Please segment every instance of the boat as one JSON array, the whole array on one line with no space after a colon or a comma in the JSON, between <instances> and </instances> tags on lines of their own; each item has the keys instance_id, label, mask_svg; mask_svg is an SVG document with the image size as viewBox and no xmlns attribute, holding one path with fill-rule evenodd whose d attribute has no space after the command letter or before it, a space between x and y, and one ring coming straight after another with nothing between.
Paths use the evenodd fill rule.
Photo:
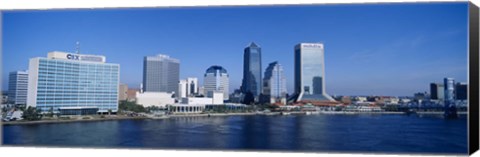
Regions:
<instances>
[{"instance_id":1,"label":"boat","mask_svg":"<svg viewBox=\"0 0 480 157\"><path fill-rule=\"evenodd\" d=\"M281 115L290 115L292 113L286 112L281 112Z\"/></svg>"},{"instance_id":2,"label":"boat","mask_svg":"<svg viewBox=\"0 0 480 157\"><path fill-rule=\"evenodd\" d=\"M278 115L282 113L274 112L267 112L269 113L264 113L264 115Z\"/></svg>"}]
</instances>

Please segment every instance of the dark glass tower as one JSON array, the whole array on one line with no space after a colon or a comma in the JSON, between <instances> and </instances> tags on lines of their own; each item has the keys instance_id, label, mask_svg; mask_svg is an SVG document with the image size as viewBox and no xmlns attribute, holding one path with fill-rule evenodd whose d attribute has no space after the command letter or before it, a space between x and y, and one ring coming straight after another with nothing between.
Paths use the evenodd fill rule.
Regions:
<instances>
[{"instance_id":1,"label":"dark glass tower","mask_svg":"<svg viewBox=\"0 0 480 157\"><path fill-rule=\"evenodd\" d=\"M242 85L241 89L243 93L251 92L256 98L261 92L262 90L262 78L261 53L261 49L259 46L252 42L249 46L244 49L244 67Z\"/></svg>"}]
</instances>

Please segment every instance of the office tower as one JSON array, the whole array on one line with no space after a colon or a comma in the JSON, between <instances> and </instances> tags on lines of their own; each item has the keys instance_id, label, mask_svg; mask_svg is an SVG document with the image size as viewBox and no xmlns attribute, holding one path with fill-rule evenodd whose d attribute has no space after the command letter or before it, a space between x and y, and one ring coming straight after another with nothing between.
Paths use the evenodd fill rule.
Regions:
<instances>
[{"instance_id":1,"label":"office tower","mask_svg":"<svg viewBox=\"0 0 480 157\"><path fill-rule=\"evenodd\" d=\"M446 101L453 102L455 99L455 82L453 78L444 78L444 100Z\"/></svg>"},{"instance_id":2,"label":"office tower","mask_svg":"<svg viewBox=\"0 0 480 157\"><path fill-rule=\"evenodd\" d=\"M28 77L28 71L13 71L15 72L10 72L9 76L8 93L8 102L12 104L21 104L25 105L27 103Z\"/></svg>"},{"instance_id":3,"label":"office tower","mask_svg":"<svg viewBox=\"0 0 480 157\"><path fill-rule=\"evenodd\" d=\"M197 96L195 95L199 94L198 92L198 80L197 78L189 77L189 78L182 80L179 81L179 84L177 98L183 98Z\"/></svg>"},{"instance_id":4,"label":"office tower","mask_svg":"<svg viewBox=\"0 0 480 157\"><path fill-rule=\"evenodd\" d=\"M296 101L307 100L321 100L334 101L334 99L327 94L325 88L325 73L324 50L324 45L321 43L300 43L295 46L294 51L294 83L295 89Z\"/></svg>"},{"instance_id":5,"label":"office tower","mask_svg":"<svg viewBox=\"0 0 480 157\"><path fill-rule=\"evenodd\" d=\"M187 96L194 96L198 94L199 87L198 86L198 79L195 77L190 77L186 79L187 83Z\"/></svg>"},{"instance_id":6,"label":"office tower","mask_svg":"<svg viewBox=\"0 0 480 157\"><path fill-rule=\"evenodd\" d=\"M277 62L273 62L271 63L270 63L265 72L263 82L263 94L267 100L271 103L274 103L286 98L287 91L286 86L286 78L284 74L283 67Z\"/></svg>"},{"instance_id":7,"label":"office tower","mask_svg":"<svg viewBox=\"0 0 480 157\"><path fill-rule=\"evenodd\" d=\"M54 52L48 53L48 58L39 57L30 59L29 66L29 72L27 106L35 107L45 113L52 111L66 115L91 114L113 112L118 112L119 72L119 64L106 63L106 56L75 54L64 52Z\"/></svg>"},{"instance_id":8,"label":"office tower","mask_svg":"<svg viewBox=\"0 0 480 157\"><path fill-rule=\"evenodd\" d=\"M467 83L463 82L458 82L457 84L456 82L455 91L455 96L456 100L467 100Z\"/></svg>"},{"instance_id":9,"label":"office tower","mask_svg":"<svg viewBox=\"0 0 480 157\"><path fill-rule=\"evenodd\" d=\"M445 110L444 117L447 118L457 118L458 116L456 107L455 102L455 82L453 78L444 78L444 91L445 89L444 96L445 94L444 103L445 101L444 106Z\"/></svg>"},{"instance_id":10,"label":"office tower","mask_svg":"<svg viewBox=\"0 0 480 157\"><path fill-rule=\"evenodd\" d=\"M124 84L120 84L119 87L119 94L118 92L119 96L119 101L123 101L127 100L127 97L128 85Z\"/></svg>"},{"instance_id":11,"label":"office tower","mask_svg":"<svg viewBox=\"0 0 480 157\"><path fill-rule=\"evenodd\" d=\"M229 98L229 77L227 72L224 68L220 66L215 65L208 68L204 76L204 94L205 94L210 97L212 96L214 92L222 92L223 94L224 100L228 100Z\"/></svg>"},{"instance_id":12,"label":"office tower","mask_svg":"<svg viewBox=\"0 0 480 157\"><path fill-rule=\"evenodd\" d=\"M255 98L256 97L262 92L262 77L261 72L262 74L261 57L261 49L259 46L252 42L249 46L244 49L244 65L243 78L242 82L241 89L243 93L251 92Z\"/></svg>"},{"instance_id":13,"label":"office tower","mask_svg":"<svg viewBox=\"0 0 480 157\"><path fill-rule=\"evenodd\" d=\"M180 80L178 84L178 92L175 93L177 94L175 94L177 98L186 98L188 96L188 92L187 87L188 87L187 82L187 80Z\"/></svg>"},{"instance_id":14,"label":"office tower","mask_svg":"<svg viewBox=\"0 0 480 157\"><path fill-rule=\"evenodd\" d=\"M431 83L430 85L430 89L431 99L436 100L444 100L444 84L440 83Z\"/></svg>"},{"instance_id":15,"label":"office tower","mask_svg":"<svg viewBox=\"0 0 480 157\"><path fill-rule=\"evenodd\" d=\"M179 60L170 57L166 55L160 55L154 56L147 56L144 58L143 77L143 92L178 92L179 73L180 75L179 68L180 64Z\"/></svg>"}]
</instances>

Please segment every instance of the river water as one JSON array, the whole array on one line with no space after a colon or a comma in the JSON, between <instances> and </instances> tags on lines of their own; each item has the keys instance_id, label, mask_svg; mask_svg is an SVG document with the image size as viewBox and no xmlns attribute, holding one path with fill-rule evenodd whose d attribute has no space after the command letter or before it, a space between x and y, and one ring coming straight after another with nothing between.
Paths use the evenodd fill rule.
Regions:
<instances>
[{"instance_id":1,"label":"river water","mask_svg":"<svg viewBox=\"0 0 480 157\"><path fill-rule=\"evenodd\" d=\"M467 117L451 120L447 120L439 116L397 115L378 115L356 114L354 115L304 115L268 116L262 115L240 116L205 117L183 117L155 120L124 120L44 124L22 125L11 125L3 126L3 144L15 146L93 147L102 148L139 148L172 149L219 150L236 150L306 152L354 152L377 153L463 154L467 154Z\"/></svg>"}]
</instances>

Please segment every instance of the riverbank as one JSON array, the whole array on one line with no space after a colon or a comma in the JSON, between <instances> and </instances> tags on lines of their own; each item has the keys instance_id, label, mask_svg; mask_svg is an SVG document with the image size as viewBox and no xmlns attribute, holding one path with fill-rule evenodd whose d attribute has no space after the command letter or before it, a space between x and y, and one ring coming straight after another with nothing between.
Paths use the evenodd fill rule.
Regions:
<instances>
[{"instance_id":1,"label":"riverbank","mask_svg":"<svg viewBox=\"0 0 480 157\"><path fill-rule=\"evenodd\" d=\"M136 119L147 119L147 117L135 117L117 116L110 116L112 117L99 118L81 119L82 118L72 119L57 119L47 120L29 121L25 121L21 120L17 121L1 122L1 124L5 126L8 125L19 125L38 124L42 124L57 123L61 123L80 122L99 121L117 120Z\"/></svg>"},{"instance_id":2,"label":"riverbank","mask_svg":"<svg viewBox=\"0 0 480 157\"><path fill-rule=\"evenodd\" d=\"M114 115L102 117L94 116L88 116L82 117L84 116L75 117L68 119L52 119L33 121L24 121L22 120L18 121L2 122L1 125L16 125L39 124L60 123L79 122L102 121L117 120L139 119L137 120L145 119L167 119L171 118L192 117L201 117L232 116L237 116L260 115L272 116L277 115L306 115L329 114L344 114L348 115L369 114L375 115L388 114L407 114L404 112L389 112L385 111L381 112L357 112L335 111L293 111L289 112L256 112L234 113L208 113L186 114L176 114L160 116L155 116L148 114L141 114L144 116L137 116L133 117L122 115ZM443 114L443 112L415 112L419 115L430 114ZM460 112L457 114L467 114L467 112ZM88 120L83 118L88 117Z\"/></svg>"}]
</instances>

